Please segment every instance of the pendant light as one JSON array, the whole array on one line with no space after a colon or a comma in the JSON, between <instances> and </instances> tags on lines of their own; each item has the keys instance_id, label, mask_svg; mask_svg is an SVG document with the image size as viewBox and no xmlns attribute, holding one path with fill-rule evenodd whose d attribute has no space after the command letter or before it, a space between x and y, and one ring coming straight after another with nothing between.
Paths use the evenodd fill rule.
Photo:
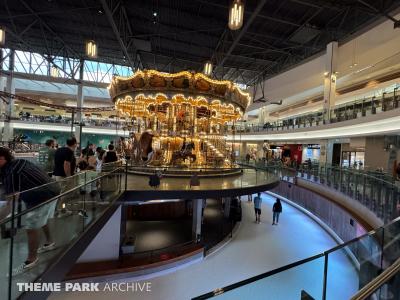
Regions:
<instances>
[{"instance_id":1,"label":"pendant light","mask_svg":"<svg viewBox=\"0 0 400 300\"><path fill-rule=\"evenodd\" d=\"M208 76L210 76L212 73L213 66L211 61L207 61L204 66L204 68L203 73Z\"/></svg>"},{"instance_id":2,"label":"pendant light","mask_svg":"<svg viewBox=\"0 0 400 300\"><path fill-rule=\"evenodd\" d=\"M229 9L229 20L228 27L232 30L237 30L241 28L243 24L244 8L244 3L240 0L234 0L231 5Z\"/></svg>"},{"instance_id":3,"label":"pendant light","mask_svg":"<svg viewBox=\"0 0 400 300\"><path fill-rule=\"evenodd\" d=\"M86 55L90 58L97 58L97 46L95 42L96 41L90 40L86 42Z\"/></svg>"},{"instance_id":4,"label":"pendant light","mask_svg":"<svg viewBox=\"0 0 400 300\"><path fill-rule=\"evenodd\" d=\"M6 32L4 27L0 27L0 46L3 46L5 43L5 32Z\"/></svg>"}]
</instances>

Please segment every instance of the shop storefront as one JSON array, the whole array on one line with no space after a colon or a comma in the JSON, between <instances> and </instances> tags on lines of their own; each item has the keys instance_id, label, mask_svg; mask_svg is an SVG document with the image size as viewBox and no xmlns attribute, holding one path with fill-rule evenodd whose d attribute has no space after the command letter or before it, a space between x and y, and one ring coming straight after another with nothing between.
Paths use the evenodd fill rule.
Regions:
<instances>
[{"instance_id":1,"label":"shop storefront","mask_svg":"<svg viewBox=\"0 0 400 300\"><path fill-rule=\"evenodd\" d=\"M363 168L364 164L365 155L365 151L342 151L341 162L341 166L343 167L356 168L358 169Z\"/></svg>"},{"instance_id":2,"label":"shop storefront","mask_svg":"<svg viewBox=\"0 0 400 300\"><path fill-rule=\"evenodd\" d=\"M321 154L321 148L320 144L309 144L303 146L302 157L302 161L303 163L309 161L307 160L311 160L312 163L319 163Z\"/></svg>"}]
</instances>

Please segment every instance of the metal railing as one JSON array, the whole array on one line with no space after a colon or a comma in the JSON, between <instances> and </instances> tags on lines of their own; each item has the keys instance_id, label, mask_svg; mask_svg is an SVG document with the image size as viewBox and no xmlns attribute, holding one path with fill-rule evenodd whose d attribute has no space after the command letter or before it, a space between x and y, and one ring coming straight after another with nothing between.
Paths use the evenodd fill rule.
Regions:
<instances>
[{"instance_id":1,"label":"metal railing","mask_svg":"<svg viewBox=\"0 0 400 300\"><path fill-rule=\"evenodd\" d=\"M215 290L192 299L208 299L212 298L229 299L244 299L252 294L273 295L274 300L300 299L301 292L305 291L315 299L348 299L376 278L398 259L398 246L400 242L400 218L397 219L386 225L357 238L337 246L327 251L273 270ZM290 287L276 282L284 282L290 280ZM343 286L343 278L348 282L347 286ZM390 292L396 293L396 290ZM313 274L311 276L305 274Z\"/></svg>"},{"instance_id":2,"label":"metal railing","mask_svg":"<svg viewBox=\"0 0 400 300\"><path fill-rule=\"evenodd\" d=\"M400 291L399 281L400 279L400 257L399 259L373 280L352 297L351 300L381 299L400 299L395 297L394 293L389 295L388 289ZM398 277L395 283L389 281L392 281L394 277ZM376 298L372 298L374 294ZM400 295L397 295L398 298Z\"/></svg>"},{"instance_id":3,"label":"metal railing","mask_svg":"<svg viewBox=\"0 0 400 300\"><path fill-rule=\"evenodd\" d=\"M336 106L327 113L321 110L317 112L300 115L273 122L269 122L262 125L248 124L250 125L236 125L234 126L236 133L243 133L264 132L288 130L292 129L312 127L322 125L328 123L336 123L361 118L366 116L388 111L399 108L400 100L399 90L395 89L389 93L383 93L381 97L373 97L360 99ZM232 126L226 126L225 131L226 132L232 131Z\"/></svg>"}]
</instances>

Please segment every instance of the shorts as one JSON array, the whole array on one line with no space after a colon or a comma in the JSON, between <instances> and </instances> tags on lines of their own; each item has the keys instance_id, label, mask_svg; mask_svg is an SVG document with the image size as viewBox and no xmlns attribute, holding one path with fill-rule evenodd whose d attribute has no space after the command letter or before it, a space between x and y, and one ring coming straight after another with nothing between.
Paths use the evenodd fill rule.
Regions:
<instances>
[{"instance_id":1,"label":"shorts","mask_svg":"<svg viewBox=\"0 0 400 300\"><path fill-rule=\"evenodd\" d=\"M57 202L56 200L55 200L51 202L33 210L27 213L25 217L25 225L26 229L38 229L42 227L48 223L48 219L53 217L54 215L55 210Z\"/></svg>"},{"instance_id":2,"label":"shorts","mask_svg":"<svg viewBox=\"0 0 400 300\"><path fill-rule=\"evenodd\" d=\"M261 215L261 209L259 208L255 208L255 214Z\"/></svg>"}]
</instances>

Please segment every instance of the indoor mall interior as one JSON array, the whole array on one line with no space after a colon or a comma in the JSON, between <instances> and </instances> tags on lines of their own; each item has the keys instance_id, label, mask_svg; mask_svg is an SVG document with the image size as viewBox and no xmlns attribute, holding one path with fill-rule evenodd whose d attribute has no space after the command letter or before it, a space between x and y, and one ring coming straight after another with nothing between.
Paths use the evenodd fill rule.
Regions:
<instances>
[{"instance_id":1,"label":"indoor mall interior","mask_svg":"<svg viewBox=\"0 0 400 300\"><path fill-rule=\"evenodd\" d=\"M195 0L189 1L167 0L1 0L0 9L0 299L42 299L63 300L96 299L183 300L189 299L314 300L357 300L400 299L400 0Z\"/></svg>"}]
</instances>

